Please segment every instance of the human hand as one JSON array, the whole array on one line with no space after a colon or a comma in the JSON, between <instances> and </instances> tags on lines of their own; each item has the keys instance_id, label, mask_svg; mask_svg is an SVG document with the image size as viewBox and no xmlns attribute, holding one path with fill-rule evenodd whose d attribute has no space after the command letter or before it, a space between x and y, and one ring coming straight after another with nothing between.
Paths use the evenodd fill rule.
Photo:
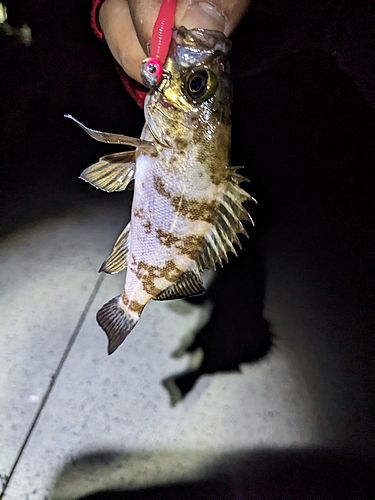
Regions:
<instances>
[{"instance_id":1,"label":"human hand","mask_svg":"<svg viewBox=\"0 0 375 500\"><path fill-rule=\"evenodd\" d=\"M141 63L147 55L147 45L151 38L152 30L158 14L162 0L106 0L101 7L99 13L99 22L107 43L115 59L129 76L140 83L142 83L140 72ZM238 25L245 14L250 4L250 0L211 0L207 1L191 0L178 0L175 18L175 26L184 26L189 29L200 28L218 30L229 36Z\"/></svg>"}]
</instances>

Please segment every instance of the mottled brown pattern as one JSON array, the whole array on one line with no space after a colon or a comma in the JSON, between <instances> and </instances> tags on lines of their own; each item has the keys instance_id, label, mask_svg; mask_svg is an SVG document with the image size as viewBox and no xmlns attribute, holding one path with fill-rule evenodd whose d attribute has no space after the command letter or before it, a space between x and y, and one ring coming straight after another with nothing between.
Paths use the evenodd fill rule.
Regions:
<instances>
[{"instance_id":1,"label":"mottled brown pattern","mask_svg":"<svg viewBox=\"0 0 375 500\"><path fill-rule=\"evenodd\" d=\"M134 300L130 300L128 305L129 309L139 315L142 313L144 306L144 304L142 304Z\"/></svg>"},{"instance_id":2,"label":"mottled brown pattern","mask_svg":"<svg viewBox=\"0 0 375 500\"><path fill-rule=\"evenodd\" d=\"M195 134L195 140L197 144L196 157L199 162L204 165L212 183L218 185L226 180L228 175L227 169L229 158L229 127L222 125L217 127L216 132L215 141L209 140L205 137L204 130L197 130Z\"/></svg>"},{"instance_id":3,"label":"mottled brown pattern","mask_svg":"<svg viewBox=\"0 0 375 500\"><path fill-rule=\"evenodd\" d=\"M181 245L175 245L183 254L188 256L191 260L196 260L198 256L202 250L206 242L205 236L193 235L189 236L185 236L181 241Z\"/></svg>"},{"instance_id":4,"label":"mottled brown pattern","mask_svg":"<svg viewBox=\"0 0 375 500\"><path fill-rule=\"evenodd\" d=\"M165 197L169 199L171 199L172 196L170 192L167 191L161 177L159 176L154 176L154 186L156 190L160 195Z\"/></svg>"},{"instance_id":5,"label":"mottled brown pattern","mask_svg":"<svg viewBox=\"0 0 375 500\"><path fill-rule=\"evenodd\" d=\"M173 283L176 281L181 274L181 272L173 261L173 260L166 261L164 266L155 266L148 264L144 261L140 261L137 266L136 271L136 275L138 279L142 282L143 287L145 291L154 297L155 297L163 290L155 286L155 278L164 278Z\"/></svg>"},{"instance_id":6,"label":"mottled brown pattern","mask_svg":"<svg viewBox=\"0 0 375 500\"><path fill-rule=\"evenodd\" d=\"M206 202L193 199L188 199L182 196L177 198L177 196L172 198L172 205L177 212L187 217L192 220L199 220L211 223L214 221L218 205L217 200L208 201Z\"/></svg>"},{"instance_id":7,"label":"mottled brown pattern","mask_svg":"<svg viewBox=\"0 0 375 500\"><path fill-rule=\"evenodd\" d=\"M162 244L170 248L174 246L179 254L188 256L190 259L195 260L201 251L205 244L206 240L205 236L198 235L194 235L179 237L167 232L160 229L156 229L156 235Z\"/></svg>"},{"instance_id":8,"label":"mottled brown pattern","mask_svg":"<svg viewBox=\"0 0 375 500\"><path fill-rule=\"evenodd\" d=\"M168 247L169 248L171 248L171 246L176 244L180 239L179 237L175 236L171 233L168 232L161 229L156 229L155 233L161 244Z\"/></svg>"},{"instance_id":9,"label":"mottled brown pattern","mask_svg":"<svg viewBox=\"0 0 375 500\"><path fill-rule=\"evenodd\" d=\"M152 224L151 222L147 217L143 208L135 208L133 211L133 215L138 218L143 219L142 227L143 226L145 230L146 235L147 234L150 234L152 229Z\"/></svg>"},{"instance_id":10,"label":"mottled brown pattern","mask_svg":"<svg viewBox=\"0 0 375 500\"><path fill-rule=\"evenodd\" d=\"M177 165L185 164L186 159L185 161L186 152L181 150L177 150L175 149L169 154L168 161L166 167L173 171L175 171Z\"/></svg>"},{"instance_id":11,"label":"mottled brown pattern","mask_svg":"<svg viewBox=\"0 0 375 500\"><path fill-rule=\"evenodd\" d=\"M142 218L144 215L144 209L142 208L135 208L133 211L133 215L136 217L138 217Z\"/></svg>"},{"instance_id":12,"label":"mottled brown pattern","mask_svg":"<svg viewBox=\"0 0 375 500\"><path fill-rule=\"evenodd\" d=\"M147 151L147 155L153 157L157 157L159 156L159 152L158 149L154 143L154 149L149 152L150 151Z\"/></svg>"},{"instance_id":13,"label":"mottled brown pattern","mask_svg":"<svg viewBox=\"0 0 375 500\"><path fill-rule=\"evenodd\" d=\"M214 221L218 206L218 200L207 201L203 201L192 198L187 198L183 196L174 196L167 190L160 176L154 176L154 187L159 194L171 200L171 204L177 213L187 217L192 220L199 220L211 223Z\"/></svg>"},{"instance_id":14,"label":"mottled brown pattern","mask_svg":"<svg viewBox=\"0 0 375 500\"><path fill-rule=\"evenodd\" d=\"M142 224L145 229L145 233L147 234L151 233L152 226L151 221L147 220Z\"/></svg>"},{"instance_id":15,"label":"mottled brown pattern","mask_svg":"<svg viewBox=\"0 0 375 500\"><path fill-rule=\"evenodd\" d=\"M135 313L139 315L141 314L144 307L144 304L141 304L140 302L133 300L129 300L124 290L122 294L122 299L124 303L128 308L130 310Z\"/></svg>"},{"instance_id":16,"label":"mottled brown pattern","mask_svg":"<svg viewBox=\"0 0 375 500\"><path fill-rule=\"evenodd\" d=\"M188 147L188 143L185 139L180 136L181 137L176 137L175 142L177 149L183 150L187 148Z\"/></svg>"}]
</instances>

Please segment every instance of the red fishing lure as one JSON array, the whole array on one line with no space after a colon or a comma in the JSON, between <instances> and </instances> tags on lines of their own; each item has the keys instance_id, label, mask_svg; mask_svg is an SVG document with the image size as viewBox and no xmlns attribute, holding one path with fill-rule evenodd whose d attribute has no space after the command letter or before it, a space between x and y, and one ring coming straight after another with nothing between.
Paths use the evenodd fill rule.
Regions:
<instances>
[{"instance_id":1,"label":"red fishing lure","mask_svg":"<svg viewBox=\"0 0 375 500\"><path fill-rule=\"evenodd\" d=\"M156 87L160 82L162 78L163 66L165 62L172 36L172 30L174 26L174 22L176 7L176 0L163 0L159 12L158 16L154 25L151 41L150 50L150 57L144 60L141 66L141 77L144 84L149 87Z\"/></svg>"}]
</instances>

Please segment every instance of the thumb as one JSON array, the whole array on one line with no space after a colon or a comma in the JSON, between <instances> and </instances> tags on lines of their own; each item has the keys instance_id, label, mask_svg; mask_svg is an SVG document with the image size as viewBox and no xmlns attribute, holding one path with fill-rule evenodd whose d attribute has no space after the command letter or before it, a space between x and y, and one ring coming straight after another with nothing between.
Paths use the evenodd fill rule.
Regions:
<instances>
[{"instance_id":1,"label":"thumb","mask_svg":"<svg viewBox=\"0 0 375 500\"><path fill-rule=\"evenodd\" d=\"M228 37L238 25L243 17L246 13L250 4L250 0L178 0L175 16L175 27L184 26L189 29L196 28L201 28L221 31ZM150 39L155 21L157 17L162 0L155 0L151 2L148 0L128 0L130 12L139 41L145 53L147 52L147 45Z\"/></svg>"},{"instance_id":2,"label":"thumb","mask_svg":"<svg viewBox=\"0 0 375 500\"><path fill-rule=\"evenodd\" d=\"M184 26L189 29L196 28L202 28L221 31L228 37L238 25L243 17L246 13L250 4L250 0L196 0L191 0L187 2L183 1L181 3L186 5L185 9L178 9L176 13L176 26Z\"/></svg>"},{"instance_id":3,"label":"thumb","mask_svg":"<svg viewBox=\"0 0 375 500\"><path fill-rule=\"evenodd\" d=\"M187 29L202 28L221 31L224 32L227 24L225 12L217 5L203 1L199 1L188 6L181 20L176 18L176 25L186 27Z\"/></svg>"}]
</instances>

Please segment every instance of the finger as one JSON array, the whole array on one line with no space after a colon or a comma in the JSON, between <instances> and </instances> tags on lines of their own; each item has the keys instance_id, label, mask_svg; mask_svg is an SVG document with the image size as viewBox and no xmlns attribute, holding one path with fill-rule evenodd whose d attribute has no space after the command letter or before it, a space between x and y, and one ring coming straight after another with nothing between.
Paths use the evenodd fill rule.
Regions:
<instances>
[{"instance_id":1,"label":"finger","mask_svg":"<svg viewBox=\"0 0 375 500\"><path fill-rule=\"evenodd\" d=\"M196 0L185 1L183 2L186 6L183 17L179 18L176 17L176 24L184 26L189 29L200 27L201 28L211 29L221 31L228 37L238 25L243 17L246 13L250 4L250 0L210 0L209 2Z\"/></svg>"},{"instance_id":2,"label":"finger","mask_svg":"<svg viewBox=\"0 0 375 500\"><path fill-rule=\"evenodd\" d=\"M142 83L140 75L140 68L142 60L147 57L139 41L130 13L128 3L124 0L106 0L101 7L99 13L99 22L105 38L111 52L116 60L128 75L140 83Z\"/></svg>"},{"instance_id":3,"label":"finger","mask_svg":"<svg viewBox=\"0 0 375 500\"><path fill-rule=\"evenodd\" d=\"M130 77L141 83L140 68L142 61L148 54L148 47L154 24L158 15L162 0L106 0L101 7L99 14L99 20L107 43L114 57ZM245 14L250 4L250 0L210 0L210 2L195 0L179 0L177 6L175 17L175 26L183 25L189 29L198 27L222 31L227 37L231 34Z\"/></svg>"},{"instance_id":4,"label":"finger","mask_svg":"<svg viewBox=\"0 0 375 500\"><path fill-rule=\"evenodd\" d=\"M145 54L149 55L149 45L154 25L157 18L162 0L153 0L149 1L141 0L128 0L129 8L130 12L138 38L139 43L142 47Z\"/></svg>"},{"instance_id":5,"label":"finger","mask_svg":"<svg viewBox=\"0 0 375 500\"><path fill-rule=\"evenodd\" d=\"M212 0L208 1L190 0L179 0L177 4L175 19L175 24L177 27L182 25L189 29L197 27L221 31L227 36L231 34L237 26L247 11L250 4L250 0ZM152 32L161 4L161 0L145 1L147 0L129 0L129 7L139 41L144 51L147 52L148 45Z\"/></svg>"}]
</instances>

